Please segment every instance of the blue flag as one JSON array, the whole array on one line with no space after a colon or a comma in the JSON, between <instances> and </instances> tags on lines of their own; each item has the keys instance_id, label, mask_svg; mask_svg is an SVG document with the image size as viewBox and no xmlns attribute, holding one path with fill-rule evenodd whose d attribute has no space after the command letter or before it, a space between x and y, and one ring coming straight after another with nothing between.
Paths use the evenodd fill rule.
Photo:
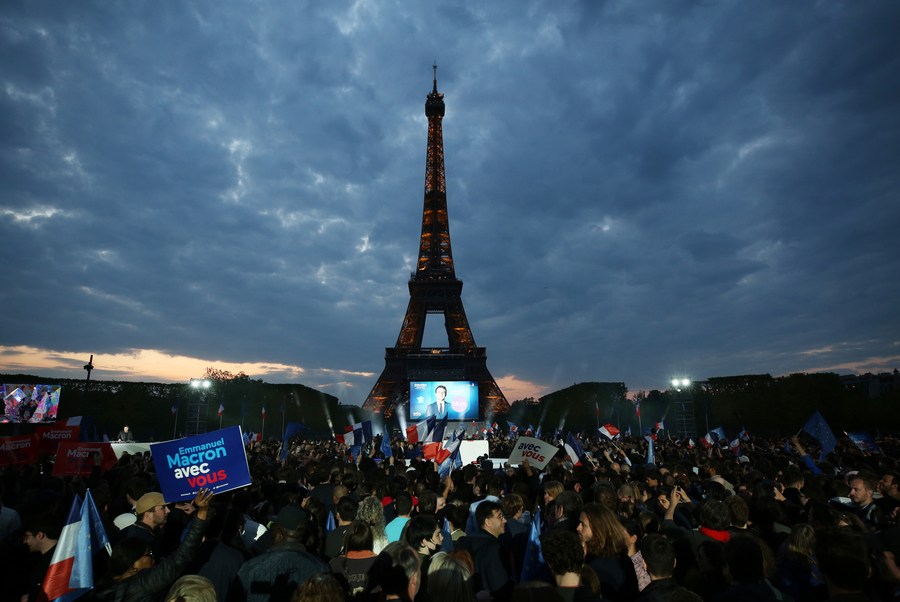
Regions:
<instances>
[{"instance_id":1,"label":"blue flag","mask_svg":"<svg viewBox=\"0 0 900 602\"><path fill-rule=\"evenodd\" d=\"M547 580L553 583L553 578L549 570L543 557L540 539L541 525L540 508L535 513L533 518L525 551L520 579L521 583L537 580Z\"/></svg>"},{"instance_id":2,"label":"blue flag","mask_svg":"<svg viewBox=\"0 0 900 602\"><path fill-rule=\"evenodd\" d=\"M329 511L326 523L326 532L329 532L335 530L337 526L334 514L333 512Z\"/></svg>"},{"instance_id":3,"label":"blue flag","mask_svg":"<svg viewBox=\"0 0 900 602\"><path fill-rule=\"evenodd\" d=\"M831 429L819 411L815 411L804 425L802 430L809 434L818 441L821 449L819 459L820 463L836 446L836 439Z\"/></svg>"},{"instance_id":4,"label":"blue flag","mask_svg":"<svg viewBox=\"0 0 900 602\"><path fill-rule=\"evenodd\" d=\"M881 453L881 451L874 439L868 432L846 432L846 434L857 447L857 448L866 453Z\"/></svg>"},{"instance_id":5,"label":"blue flag","mask_svg":"<svg viewBox=\"0 0 900 602\"><path fill-rule=\"evenodd\" d=\"M648 445L646 456L646 464L651 465L655 465L655 457L654 442L651 436L647 436L643 438L647 441Z\"/></svg>"},{"instance_id":6,"label":"blue flag","mask_svg":"<svg viewBox=\"0 0 900 602\"><path fill-rule=\"evenodd\" d=\"M386 431L382 436L381 445L380 449L385 459L392 457L392 452L390 439L389 435Z\"/></svg>"},{"instance_id":7,"label":"blue flag","mask_svg":"<svg viewBox=\"0 0 900 602\"><path fill-rule=\"evenodd\" d=\"M309 427L301 423L293 422L288 422L283 435L281 451L279 457L282 462L287 458L289 451L289 442L291 438L299 434L305 430L309 430Z\"/></svg>"}]
</instances>

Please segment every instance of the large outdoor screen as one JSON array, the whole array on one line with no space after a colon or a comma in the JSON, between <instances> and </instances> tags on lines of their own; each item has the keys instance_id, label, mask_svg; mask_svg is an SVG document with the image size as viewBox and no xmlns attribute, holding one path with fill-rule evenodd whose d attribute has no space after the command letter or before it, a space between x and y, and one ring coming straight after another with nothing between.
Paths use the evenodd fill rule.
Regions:
<instances>
[{"instance_id":1,"label":"large outdoor screen","mask_svg":"<svg viewBox=\"0 0 900 602\"><path fill-rule=\"evenodd\" d=\"M410 406L409 417L411 421L421 420L432 415L438 418L446 418L451 421L474 420L479 420L479 405L478 386L476 382L464 381L415 381L410 383Z\"/></svg>"},{"instance_id":2,"label":"large outdoor screen","mask_svg":"<svg viewBox=\"0 0 900 602\"><path fill-rule=\"evenodd\" d=\"M61 385L36 384L2 384L3 408L3 414L0 418L1 423L51 423L56 422L60 398Z\"/></svg>"}]
</instances>

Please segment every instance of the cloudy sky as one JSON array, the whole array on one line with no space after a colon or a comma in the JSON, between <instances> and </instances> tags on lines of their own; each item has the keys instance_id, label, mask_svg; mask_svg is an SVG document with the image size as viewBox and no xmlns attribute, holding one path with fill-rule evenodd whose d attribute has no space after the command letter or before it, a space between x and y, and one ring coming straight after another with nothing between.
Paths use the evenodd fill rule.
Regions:
<instances>
[{"instance_id":1,"label":"cloudy sky","mask_svg":"<svg viewBox=\"0 0 900 602\"><path fill-rule=\"evenodd\" d=\"M753 373L884 371L900 367L900 35L900 3L883 1L411 2L373 0L314 2L60 2L7 0L0 7L0 226L4 283L0 293L0 371L82 378L82 366L93 353L97 379L178 381L200 376L209 365L273 382L300 382L336 395L345 403L362 403L384 366L384 348L394 345L409 297L407 283L419 247L427 131L424 107L435 60L447 109L443 126L451 236L464 302L476 341L488 349L488 366L511 401L585 381L624 381L631 390L665 387L671 376L709 377ZM426 345L446 345L440 318L426 327Z\"/></svg>"}]
</instances>

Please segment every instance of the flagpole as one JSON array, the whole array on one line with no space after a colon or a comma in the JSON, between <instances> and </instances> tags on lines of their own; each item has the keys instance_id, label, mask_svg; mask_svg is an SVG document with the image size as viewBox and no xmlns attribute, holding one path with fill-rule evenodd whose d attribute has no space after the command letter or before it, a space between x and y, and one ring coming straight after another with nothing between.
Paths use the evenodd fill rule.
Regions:
<instances>
[{"instance_id":1,"label":"flagpole","mask_svg":"<svg viewBox=\"0 0 900 602\"><path fill-rule=\"evenodd\" d=\"M178 412L179 410L177 401L176 400L174 416L173 433L173 439L175 439L177 435L177 430Z\"/></svg>"}]
</instances>

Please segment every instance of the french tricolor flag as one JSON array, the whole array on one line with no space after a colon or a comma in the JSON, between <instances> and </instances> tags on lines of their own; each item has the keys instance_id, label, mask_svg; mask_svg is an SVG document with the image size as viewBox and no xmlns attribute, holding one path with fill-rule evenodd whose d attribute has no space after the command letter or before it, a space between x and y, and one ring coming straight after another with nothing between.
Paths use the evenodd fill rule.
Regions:
<instances>
[{"instance_id":1,"label":"french tricolor flag","mask_svg":"<svg viewBox=\"0 0 900 602\"><path fill-rule=\"evenodd\" d=\"M444 434L447 424L447 417L435 421L430 430L426 436L425 441L442 443L444 438Z\"/></svg>"},{"instance_id":2,"label":"french tricolor flag","mask_svg":"<svg viewBox=\"0 0 900 602\"><path fill-rule=\"evenodd\" d=\"M406 431L408 443L416 443L420 441L426 441L434 427L436 418L433 415L412 426L408 426Z\"/></svg>"},{"instance_id":3,"label":"french tricolor flag","mask_svg":"<svg viewBox=\"0 0 900 602\"><path fill-rule=\"evenodd\" d=\"M581 466L582 462L583 452L582 448L570 431L567 435L566 441L564 447L567 454L575 466Z\"/></svg>"},{"instance_id":4,"label":"french tricolor flag","mask_svg":"<svg viewBox=\"0 0 900 602\"><path fill-rule=\"evenodd\" d=\"M454 454L460 446L461 440L457 438L455 430L445 445L443 444L436 454L435 460L439 465L450 458L450 456Z\"/></svg>"},{"instance_id":5,"label":"french tricolor flag","mask_svg":"<svg viewBox=\"0 0 900 602\"><path fill-rule=\"evenodd\" d=\"M618 428L611 424L607 424L600 427L598 430L600 434L609 439L613 439L619 436L620 432Z\"/></svg>"},{"instance_id":6,"label":"french tricolor flag","mask_svg":"<svg viewBox=\"0 0 900 602\"><path fill-rule=\"evenodd\" d=\"M67 520L53 553L52 559L41 588L49 600L71 601L83 595L93 588L93 552L103 547L111 554L111 548L97 509L88 489L84 502L76 494Z\"/></svg>"},{"instance_id":7,"label":"french tricolor flag","mask_svg":"<svg viewBox=\"0 0 900 602\"><path fill-rule=\"evenodd\" d=\"M358 445L362 442L356 438L356 433L353 429L353 425L349 425L345 427L345 432L342 434L335 434L335 440L338 442L348 446Z\"/></svg>"}]
</instances>

